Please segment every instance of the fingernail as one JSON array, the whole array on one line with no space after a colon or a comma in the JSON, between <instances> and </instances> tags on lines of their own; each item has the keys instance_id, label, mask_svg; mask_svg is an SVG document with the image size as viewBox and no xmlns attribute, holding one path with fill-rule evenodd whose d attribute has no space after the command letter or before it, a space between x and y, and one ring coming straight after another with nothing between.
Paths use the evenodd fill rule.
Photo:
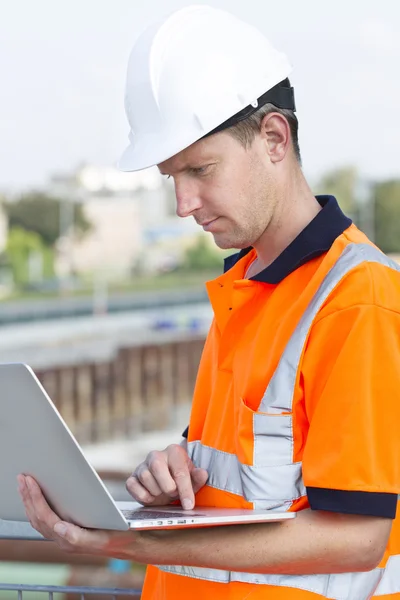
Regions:
<instances>
[{"instance_id":1,"label":"fingernail","mask_svg":"<svg viewBox=\"0 0 400 600\"><path fill-rule=\"evenodd\" d=\"M191 500L186 498L182 500L182 505L185 510L189 510L192 509L193 505L192 501Z\"/></svg>"},{"instance_id":2,"label":"fingernail","mask_svg":"<svg viewBox=\"0 0 400 600\"><path fill-rule=\"evenodd\" d=\"M62 537L64 537L65 536L67 532L67 526L60 522L56 524L53 529L56 534Z\"/></svg>"}]
</instances>

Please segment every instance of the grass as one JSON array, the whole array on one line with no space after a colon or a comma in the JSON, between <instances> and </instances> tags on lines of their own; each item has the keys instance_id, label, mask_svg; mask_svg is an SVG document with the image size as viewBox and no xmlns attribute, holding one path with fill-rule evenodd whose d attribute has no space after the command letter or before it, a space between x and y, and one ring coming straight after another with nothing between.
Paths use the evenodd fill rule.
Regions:
<instances>
[{"instance_id":1,"label":"grass","mask_svg":"<svg viewBox=\"0 0 400 600\"><path fill-rule=\"evenodd\" d=\"M218 276L222 272L219 270L208 270L206 271L176 271L162 274L155 276L138 276L129 280L112 281L108 284L107 291L108 295L150 291L158 291L172 289L203 289L205 282ZM66 289L62 291L50 290L52 291L29 291L17 290L7 296L2 298L0 302L20 301L36 299L53 299L69 297L91 297L94 292L94 282L85 281L78 289Z\"/></svg>"}]
</instances>

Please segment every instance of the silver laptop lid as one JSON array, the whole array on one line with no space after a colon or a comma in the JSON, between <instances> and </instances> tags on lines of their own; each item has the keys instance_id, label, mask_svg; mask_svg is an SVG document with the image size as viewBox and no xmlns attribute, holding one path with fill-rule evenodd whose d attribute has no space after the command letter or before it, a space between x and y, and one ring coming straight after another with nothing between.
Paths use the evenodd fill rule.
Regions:
<instances>
[{"instance_id":1,"label":"silver laptop lid","mask_svg":"<svg viewBox=\"0 0 400 600\"><path fill-rule=\"evenodd\" d=\"M25 511L17 490L16 476L20 473L32 475L39 483L53 509L61 518L86 527L123 530L128 528L128 524L117 507L108 491L95 471L87 461L75 439L30 367L23 364L0 364L0 519L19 521L26 521Z\"/></svg>"}]
</instances>

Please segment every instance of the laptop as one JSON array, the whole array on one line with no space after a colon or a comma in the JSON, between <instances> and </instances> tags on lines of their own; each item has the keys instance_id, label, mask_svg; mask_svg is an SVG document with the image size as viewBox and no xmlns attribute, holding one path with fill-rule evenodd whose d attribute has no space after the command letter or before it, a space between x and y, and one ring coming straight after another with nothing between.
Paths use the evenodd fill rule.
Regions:
<instances>
[{"instance_id":1,"label":"laptop","mask_svg":"<svg viewBox=\"0 0 400 600\"><path fill-rule=\"evenodd\" d=\"M196 507L192 510L185 510L179 506L145 507L136 502L116 502L94 469L85 457L82 450L33 371L29 366L21 363L0 364L0 519L15 521L27 521L23 504L17 490L17 475L21 473L35 477L52 509L64 520L86 528L118 530L137 529L155 529L206 526L281 521L295 517L295 513L260 510L244 510Z\"/></svg>"}]
</instances>

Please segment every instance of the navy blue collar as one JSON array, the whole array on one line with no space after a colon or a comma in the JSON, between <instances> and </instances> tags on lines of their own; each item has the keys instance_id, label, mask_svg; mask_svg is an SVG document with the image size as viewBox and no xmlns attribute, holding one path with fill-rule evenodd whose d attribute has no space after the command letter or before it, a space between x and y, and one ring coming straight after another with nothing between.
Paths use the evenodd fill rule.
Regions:
<instances>
[{"instance_id":1,"label":"navy blue collar","mask_svg":"<svg viewBox=\"0 0 400 600\"><path fill-rule=\"evenodd\" d=\"M285 249L269 266L251 279L257 281L273 284L279 283L293 271L310 260L328 251L336 238L351 225L352 221L343 214L334 196L325 195L315 197L323 208L297 237ZM249 247L225 259L225 272L253 248Z\"/></svg>"}]
</instances>

